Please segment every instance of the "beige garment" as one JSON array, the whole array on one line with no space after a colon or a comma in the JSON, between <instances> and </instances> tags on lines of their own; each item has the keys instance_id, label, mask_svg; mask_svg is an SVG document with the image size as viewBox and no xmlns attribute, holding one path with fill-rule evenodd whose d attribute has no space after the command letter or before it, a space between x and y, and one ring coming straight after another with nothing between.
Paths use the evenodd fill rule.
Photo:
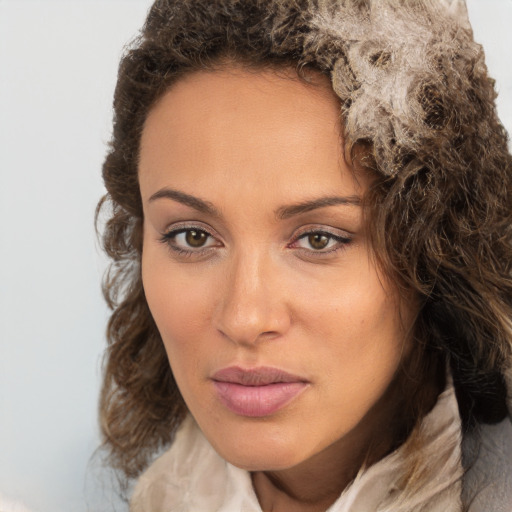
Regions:
<instances>
[{"instance_id":1,"label":"beige garment","mask_svg":"<svg viewBox=\"0 0 512 512\"><path fill-rule=\"evenodd\" d=\"M462 470L460 459L461 425L454 391L451 384L440 396L435 407L423 420L421 426L423 440L420 459L423 463L420 480L401 488L399 484L405 470L404 446L400 448L366 470L362 470L354 481L328 510L328 512L458 512L462 510L460 498ZM182 424L170 449L154 462L140 478L133 493L130 510L136 512L262 512L252 486L250 475L247 471L235 467L224 460L217 454L202 434L190 415Z\"/></svg>"}]
</instances>

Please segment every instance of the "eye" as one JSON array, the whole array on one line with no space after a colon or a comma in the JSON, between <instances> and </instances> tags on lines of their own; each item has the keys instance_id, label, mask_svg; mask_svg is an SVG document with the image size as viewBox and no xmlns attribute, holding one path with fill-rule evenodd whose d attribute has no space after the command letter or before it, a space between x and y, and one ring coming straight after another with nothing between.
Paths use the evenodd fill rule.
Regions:
<instances>
[{"instance_id":1,"label":"eye","mask_svg":"<svg viewBox=\"0 0 512 512\"><path fill-rule=\"evenodd\" d=\"M198 248L202 247L207 243L209 238L211 238L209 234L204 231L197 230L193 229L189 229L184 232L176 236L175 239L176 240L180 237L184 237L184 242L189 246L194 248Z\"/></svg>"},{"instance_id":2,"label":"eye","mask_svg":"<svg viewBox=\"0 0 512 512\"><path fill-rule=\"evenodd\" d=\"M220 242L208 232L206 230L195 227L181 227L171 230L162 236L161 241L169 246L173 250L179 253L189 253L187 254L197 253L213 247L220 246Z\"/></svg>"},{"instance_id":3,"label":"eye","mask_svg":"<svg viewBox=\"0 0 512 512\"><path fill-rule=\"evenodd\" d=\"M331 236L321 233L313 233L306 235L298 240L306 240L310 247L316 250L322 250L329 246L333 239Z\"/></svg>"},{"instance_id":4,"label":"eye","mask_svg":"<svg viewBox=\"0 0 512 512\"><path fill-rule=\"evenodd\" d=\"M297 237L290 247L299 249L314 253L328 253L336 251L344 247L352 241L350 237L321 230L315 230L303 233Z\"/></svg>"}]
</instances>

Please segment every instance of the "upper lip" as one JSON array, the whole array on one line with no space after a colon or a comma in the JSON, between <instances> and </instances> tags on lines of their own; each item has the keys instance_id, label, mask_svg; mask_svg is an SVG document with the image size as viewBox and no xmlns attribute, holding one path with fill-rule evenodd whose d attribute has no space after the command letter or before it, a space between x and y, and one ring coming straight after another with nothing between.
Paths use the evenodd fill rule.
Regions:
<instances>
[{"instance_id":1,"label":"upper lip","mask_svg":"<svg viewBox=\"0 0 512 512\"><path fill-rule=\"evenodd\" d=\"M307 382L307 379L287 372L278 368L268 367L244 368L237 366L232 366L220 370L215 373L212 378L214 381L238 384L248 386L260 386L279 383L302 382Z\"/></svg>"}]
</instances>

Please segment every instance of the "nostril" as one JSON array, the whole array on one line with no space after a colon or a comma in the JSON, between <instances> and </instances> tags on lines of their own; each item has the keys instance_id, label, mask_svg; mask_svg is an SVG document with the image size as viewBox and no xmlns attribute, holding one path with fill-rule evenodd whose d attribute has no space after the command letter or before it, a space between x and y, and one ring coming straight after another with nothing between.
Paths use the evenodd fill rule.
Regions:
<instances>
[{"instance_id":1,"label":"nostril","mask_svg":"<svg viewBox=\"0 0 512 512\"><path fill-rule=\"evenodd\" d=\"M275 331L264 331L266 332L262 332L259 336L262 338L274 338L279 336L279 333Z\"/></svg>"},{"instance_id":2,"label":"nostril","mask_svg":"<svg viewBox=\"0 0 512 512\"><path fill-rule=\"evenodd\" d=\"M275 308L259 310L259 314L240 314L231 315L229 311L224 310L219 312L217 319L217 329L223 336L234 343L244 345L251 345L266 341L270 341L278 338L286 332L290 323L286 311L282 308Z\"/></svg>"}]
</instances>

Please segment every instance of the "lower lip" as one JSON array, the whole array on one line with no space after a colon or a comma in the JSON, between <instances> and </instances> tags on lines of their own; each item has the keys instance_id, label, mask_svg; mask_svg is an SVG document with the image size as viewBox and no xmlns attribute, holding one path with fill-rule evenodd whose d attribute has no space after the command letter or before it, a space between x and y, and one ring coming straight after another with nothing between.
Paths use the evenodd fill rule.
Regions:
<instances>
[{"instance_id":1,"label":"lower lip","mask_svg":"<svg viewBox=\"0 0 512 512\"><path fill-rule=\"evenodd\" d=\"M262 417L272 415L287 405L308 386L306 382L298 382L276 383L258 386L247 386L235 383L217 381L213 381L220 400L229 410L238 415L249 417Z\"/></svg>"}]
</instances>

